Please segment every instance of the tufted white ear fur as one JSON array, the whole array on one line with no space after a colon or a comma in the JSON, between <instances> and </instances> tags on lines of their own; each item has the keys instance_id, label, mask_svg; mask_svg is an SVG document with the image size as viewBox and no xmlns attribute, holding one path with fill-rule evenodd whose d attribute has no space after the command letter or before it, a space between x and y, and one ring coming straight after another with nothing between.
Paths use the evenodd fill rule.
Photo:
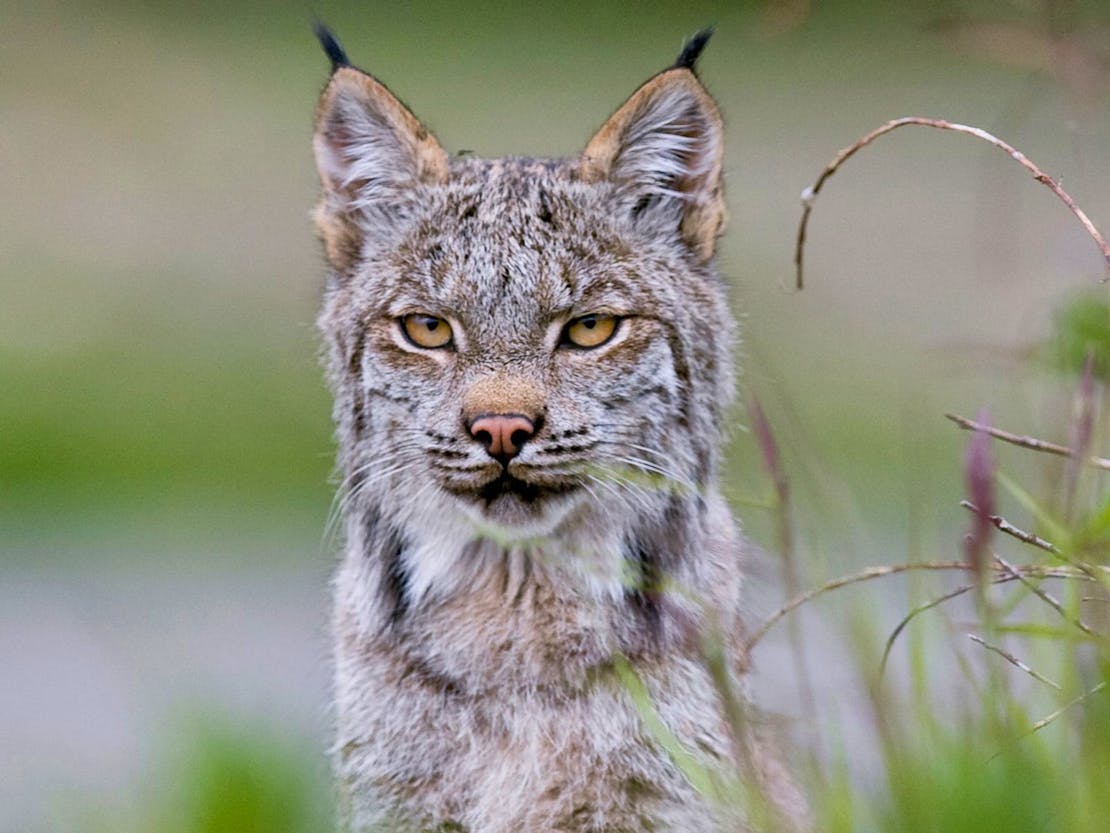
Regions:
<instances>
[{"instance_id":1,"label":"tufted white ear fur","mask_svg":"<svg viewBox=\"0 0 1110 833\"><path fill-rule=\"evenodd\" d=\"M446 181L448 166L447 154L422 124L385 86L366 73L349 66L337 68L318 102L313 146L324 193L315 217L330 262L342 272L357 258L364 236L391 230L408 216L415 191L422 185Z\"/></svg>"},{"instance_id":2,"label":"tufted white ear fur","mask_svg":"<svg viewBox=\"0 0 1110 833\"><path fill-rule=\"evenodd\" d=\"M580 170L585 181L611 181L615 186L623 209L637 225L645 225L657 233L678 234L701 261L711 259L725 219L722 176L723 132L718 108L690 69L677 66L654 77L637 90L594 136L583 153Z\"/></svg>"}]
</instances>

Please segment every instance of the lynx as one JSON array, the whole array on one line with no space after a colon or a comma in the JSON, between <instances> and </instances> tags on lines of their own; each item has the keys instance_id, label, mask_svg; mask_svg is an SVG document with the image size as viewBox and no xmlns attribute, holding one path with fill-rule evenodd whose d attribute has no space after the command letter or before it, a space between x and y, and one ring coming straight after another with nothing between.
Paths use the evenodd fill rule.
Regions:
<instances>
[{"instance_id":1,"label":"lynx","mask_svg":"<svg viewBox=\"0 0 1110 833\"><path fill-rule=\"evenodd\" d=\"M776 830L805 813L794 785L738 712L743 709L740 600L742 540L717 486L722 427L732 392L733 325L713 259L723 220L721 118L693 69L710 32L693 37L674 65L648 80L608 119L577 158L549 159L452 157L384 84L351 64L335 37L321 27L317 33L334 66L316 110L314 148L323 194L314 216L329 268L320 325L335 404L345 550L334 581L336 761L346 824L351 831L515 833L751 830L760 815ZM739 789L707 789L690 770L740 778ZM704 657L714 638L725 650L716 676Z\"/></svg>"}]
</instances>

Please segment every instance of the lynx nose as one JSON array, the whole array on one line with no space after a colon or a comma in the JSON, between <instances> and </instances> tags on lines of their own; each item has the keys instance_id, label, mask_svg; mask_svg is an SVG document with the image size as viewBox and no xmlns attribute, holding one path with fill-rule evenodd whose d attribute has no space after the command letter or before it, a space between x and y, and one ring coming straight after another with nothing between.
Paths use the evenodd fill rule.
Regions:
<instances>
[{"instance_id":1,"label":"lynx nose","mask_svg":"<svg viewBox=\"0 0 1110 833\"><path fill-rule=\"evenodd\" d=\"M472 437L484 444L489 454L505 465L518 454L523 444L536 433L535 425L532 420L521 414L481 414L468 424L468 429Z\"/></svg>"}]
</instances>

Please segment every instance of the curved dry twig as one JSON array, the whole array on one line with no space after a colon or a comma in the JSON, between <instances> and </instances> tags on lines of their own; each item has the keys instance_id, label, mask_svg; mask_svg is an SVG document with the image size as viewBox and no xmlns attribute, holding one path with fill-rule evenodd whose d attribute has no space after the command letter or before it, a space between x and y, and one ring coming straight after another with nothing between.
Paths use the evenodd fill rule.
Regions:
<instances>
[{"instance_id":1,"label":"curved dry twig","mask_svg":"<svg viewBox=\"0 0 1110 833\"><path fill-rule=\"evenodd\" d=\"M795 596L767 619L749 636L744 645L744 653L748 654L776 623L788 614L807 602L826 592L852 584L872 579L914 570L947 570L951 569L970 570L972 565L959 561L939 561L877 566L867 568L856 573L834 579Z\"/></svg>"},{"instance_id":2,"label":"curved dry twig","mask_svg":"<svg viewBox=\"0 0 1110 833\"><path fill-rule=\"evenodd\" d=\"M798 230L794 260L796 268L796 289L803 289L803 254L808 223L815 199L825 183L846 160L881 136L903 126L916 125L952 131L974 136L1000 149L1030 172L1035 179L1050 189L1069 209L1099 247L1105 263L1107 273L1102 282L1110 280L1110 246L1092 222L1056 180L1046 174L1022 153L1004 141L979 128L938 119L919 117L903 117L886 123L840 151L821 173L813 185L805 189L802 194L803 211Z\"/></svg>"},{"instance_id":3,"label":"curved dry twig","mask_svg":"<svg viewBox=\"0 0 1110 833\"><path fill-rule=\"evenodd\" d=\"M962 561L928 561L869 567L855 573L833 579L797 595L784 604L754 630L745 642L743 647L745 654L751 651L781 619L802 605L827 592L860 582L911 571L935 571L954 570L974 572L975 568L970 563ZM1000 566L990 568L996 573L990 583L1002 583L1027 577L1044 578L1076 578L1091 579L1090 574L1078 569L1067 567L1049 567L1037 565L1010 566L1006 568ZM965 592L974 586L970 585L959 592ZM948 600L942 597L938 603ZM1108 573L1110 567L1103 567Z\"/></svg>"},{"instance_id":4,"label":"curved dry twig","mask_svg":"<svg viewBox=\"0 0 1110 833\"><path fill-rule=\"evenodd\" d=\"M1067 579L1088 581L1093 580L1086 572L1069 567L1011 566L1006 572L996 572L990 580L990 584L1001 584L1013 581L1023 581L1026 577ZM977 588L980 584L974 583L960 586L942 595L915 607L901 620L888 637L879 666L878 678L881 682L891 652L897 638L914 618L918 615Z\"/></svg>"},{"instance_id":5,"label":"curved dry twig","mask_svg":"<svg viewBox=\"0 0 1110 833\"><path fill-rule=\"evenodd\" d=\"M927 571L952 570L973 571L974 567L969 563L961 561L929 561L868 567L858 572L833 579L793 597L753 631L744 644L745 653L749 652L767 633L778 621L802 605L822 594L849 585L873 579L910 571ZM1027 568L1040 571L1046 568Z\"/></svg>"},{"instance_id":6,"label":"curved dry twig","mask_svg":"<svg viewBox=\"0 0 1110 833\"><path fill-rule=\"evenodd\" d=\"M943 415L964 430L984 432L1000 440L1020 447L1064 457L1075 457L1075 451L1067 446L1027 436L1014 434L956 414L947 413ZM1094 455L1090 455L1085 462L1094 467L1105 470L1110 470L1110 459Z\"/></svg>"}]
</instances>

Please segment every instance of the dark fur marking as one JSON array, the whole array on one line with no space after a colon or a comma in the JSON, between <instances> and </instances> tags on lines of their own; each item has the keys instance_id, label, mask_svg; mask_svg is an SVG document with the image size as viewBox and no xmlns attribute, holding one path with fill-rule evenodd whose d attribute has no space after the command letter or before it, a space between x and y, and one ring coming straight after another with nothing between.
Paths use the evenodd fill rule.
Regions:
<instances>
[{"instance_id":1,"label":"dark fur marking","mask_svg":"<svg viewBox=\"0 0 1110 833\"><path fill-rule=\"evenodd\" d=\"M352 414L355 433L360 436L365 431L365 407L360 391L361 387L358 383L361 376L361 367L362 357L365 349L366 331L360 328L348 361L348 373L350 377L352 390Z\"/></svg>"},{"instance_id":2,"label":"dark fur marking","mask_svg":"<svg viewBox=\"0 0 1110 833\"><path fill-rule=\"evenodd\" d=\"M517 590L511 602L512 608L519 608L523 599L532 577L532 555L529 553L524 556L524 574Z\"/></svg>"},{"instance_id":3,"label":"dark fur marking","mask_svg":"<svg viewBox=\"0 0 1110 833\"><path fill-rule=\"evenodd\" d=\"M683 519L685 504L682 499L676 495L672 495L664 512L664 524L667 528L672 529L678 528Z\"/></svg>"},{"instance_id":4,"label":"dark fur marking","mask_svg":"<svg viewBox=\"0 0 1110 833\"><path fill-rule=\"evenodd\" d=\"M662 791L659 786L636 776L630 776L625 780L623 785L625 794L634 802L638 802L648 799L656 799L662 796Z\"/></svg>"},{"instance_id":5,"label":"dark fur marking","mask_svg":"<svg viewBox=\"0 0 1110 833\"><path fill-rule=\"evenodd\" d=\"M632 392L633 393L613 395L604 400L600 400L603 407L610 409L614 409L616 405L625 405L655 395L665 402L670 402L670 394L666 387L662 385L656 385L649 388Z\"/></svg>"},{"instance_id":6,"label":"dark fur marking","mask_svg":"<svg viewBox=\"0 0 1110 833\"><path fill-rule=\"evenodd\" d=\"M539 210L536 215L540 221L546 224L554 225L552 212L548 200L547 192L541 189L538 196L539 206Z\"/></svg>"},{"instance_id":7,"label":"dark fur marking","mask_svg":"<svg viewBox=\"0 0 1110 833\"><path fill-rule=\"evenodd\" d=\"M597 446L598 442L595 441L590 443L565 445L557 444L547 448L539 449L537 453L550 454L569 453L587 451Z\"/></svg>"},{"instance_id":8,"label":"dark fur marking","mask_svg":"<svg viewBox=\"0 0 1110 833\"><path fill-rule=\"evenodd\" d=\"M390 607L388 622L390 626L396 627L406 615L409 609L410 601L408 597L410 577L404 563L405 542L397 530L390 528L386 531L381 551L384 562L383 589Z\"/></svg>"},{"instance_id":9,"label":"dark fur marking","mask_svg":"<svg viewBox=\"0 0 1110 833\"><path fill-rule=\"evenodd\" d=\"M643 617L654 632L660 624L663 573L653 554L637 538L625 542L625 558L631 568L632 582L624 593L631 607Z\"/></svg>"},{"instance_id":10,"label":"dark fur marking","mask_svg":"<svg viewBox=\"0 0 1110 833\"><path fill-rule=\"evenodd\" d=\"M364 433L366 428L365 419L365 410L364 403L361 397L356 390L352 402L352 416L354 432L356 436L361 437Z\"/></svg>"},{"instance_id":11,"label":"dark fur marking","mask_svg":"<svg viewBox=\"0 0 1110 833\"><path fill-rule=\"evenodd\" d=\"M679 419L681 425L687 425L689 420L688 408L691 401L689 393L692 386L690 366L685 345L676 325L662 319L658 319L667 329L666 337L672 356L672 365L679 382Z\"/></svg>"},{"instance_id":12,"label":"dark fur marking","mask_svg":"<svg viewBox=\"0 0 1110 833\"><path fill-rule=\"evenodd\" d=\"M553 435L552 439L559 440L583 435L588 433L590 429L589 426L582 426L578 428L566 430Z\"/></svg>"},{"instance_id":13,"label":"dark fur marking","mask_svg":"<svg viewBox=\"0 0 1110 833\"><path fill-rule=\"evenodd\" d=\"M337 38L322 21L316 20L313 25L313 30L325 53L331 62L333 72L339 68L351 66L349 59Z\"/></svg>"},{"instance_id":14,"label":"dark fur marking","mask_svg":"<svg viewBox=\"0 0 1110 833\"><path fill-rule=\"evenodd\" d=\"M435 670L427 661L419 657L408 654L404 658L405 666L401 674L401 680L413 680L420 685L449 696L460 696L464 691L462 684L448 676Z\"/></svg>"},{"instance_id":15,"label":"dark fur marking","mask_svg":"<svg viewBox=\"0 0 1110 833\"><path fill-rule=\"evenodd\" d=\"M428 453L451 459L465 459L469 457L468 453L457 451L458 450L434 448L433 447L428 449Z\"/></svg>"},{"instance_id":16,"label":"dark fur marking","mask_svg":"<svg viewBox=\"0 0 1110 833\"><path fill-rule=\"evenodd\" d=\"M399 404L407 404L411 406L412 401L410 397L403 397L388 393L384 390L379 388L372 388L367 390L367 395L377 396L391 402Z\"/></svg>"},{"instance_id":17,"label":"dark fur marking","mask_svg":"<svg viewBox=\"0 0 1110 833\"><path fill-rule=\"evenodd\" d=\"M695 476L695 482L700 486L704 484L709 478L711 471L711 456L709 450L705 448L699 447L696 451L697 460Z\"/></svg>"},{"instance_id":18,"label":"dark fur marking","mask_svg":"<svg viewBox=\"0 0 1110 833\"><path fill-rule=\"evenodd\" d=\"M457 444L457 438L438 433L430 430L425 430L425 434L432 439L441 442L451 444Z\"/></svg>"},{"instance_id":19,"label":"dark fur marking","mask_svg":"<svg viewBox=\"0 0 1110 833\"><path fill-rule=\"evenodd\" d=\"M355 469L349 477L343 479L339 485L342 491L344 500L350 500L352 496L358 494L366 481L368 473L362 466ZM370 541L374 529L377 525L378 517L376 509L372 506L367 509L363 524L366 531L365 541Z\"/></svg>"},{"instance_id":20,"label":"dark fur marking","mask_svg":"<svg viewBox=\"0 0 1110 833\"><path fill-rule=\"evenodd\" d=\"M367 336L365 329L360 328L355 338L355 342L348 358L348 372L352 380L357 380L361 375L361 363Z\"/></svg>"},{"instance_id":21,"label":"dark fur marking","mask_svg":"<svg viewBox=\"0 0 1110 833\"><path fill-rule=\"evenodd\" d=\"M639 220L637 219L660 200L657 194L647 194L639 198L631 210L631 214L633 221Z\"/></svg>"},{"instance_id":22,"label":"dark fur marking","mask_svg":"<svg viewBox=\"0 0 1110 833\"><path fill-rule=\"evenodd\" d=\"M693 72L697 61L715 30L714 26L708 26L695 34L685 45L672 68L684 68Z\"/></svg>"}]
</instances>

